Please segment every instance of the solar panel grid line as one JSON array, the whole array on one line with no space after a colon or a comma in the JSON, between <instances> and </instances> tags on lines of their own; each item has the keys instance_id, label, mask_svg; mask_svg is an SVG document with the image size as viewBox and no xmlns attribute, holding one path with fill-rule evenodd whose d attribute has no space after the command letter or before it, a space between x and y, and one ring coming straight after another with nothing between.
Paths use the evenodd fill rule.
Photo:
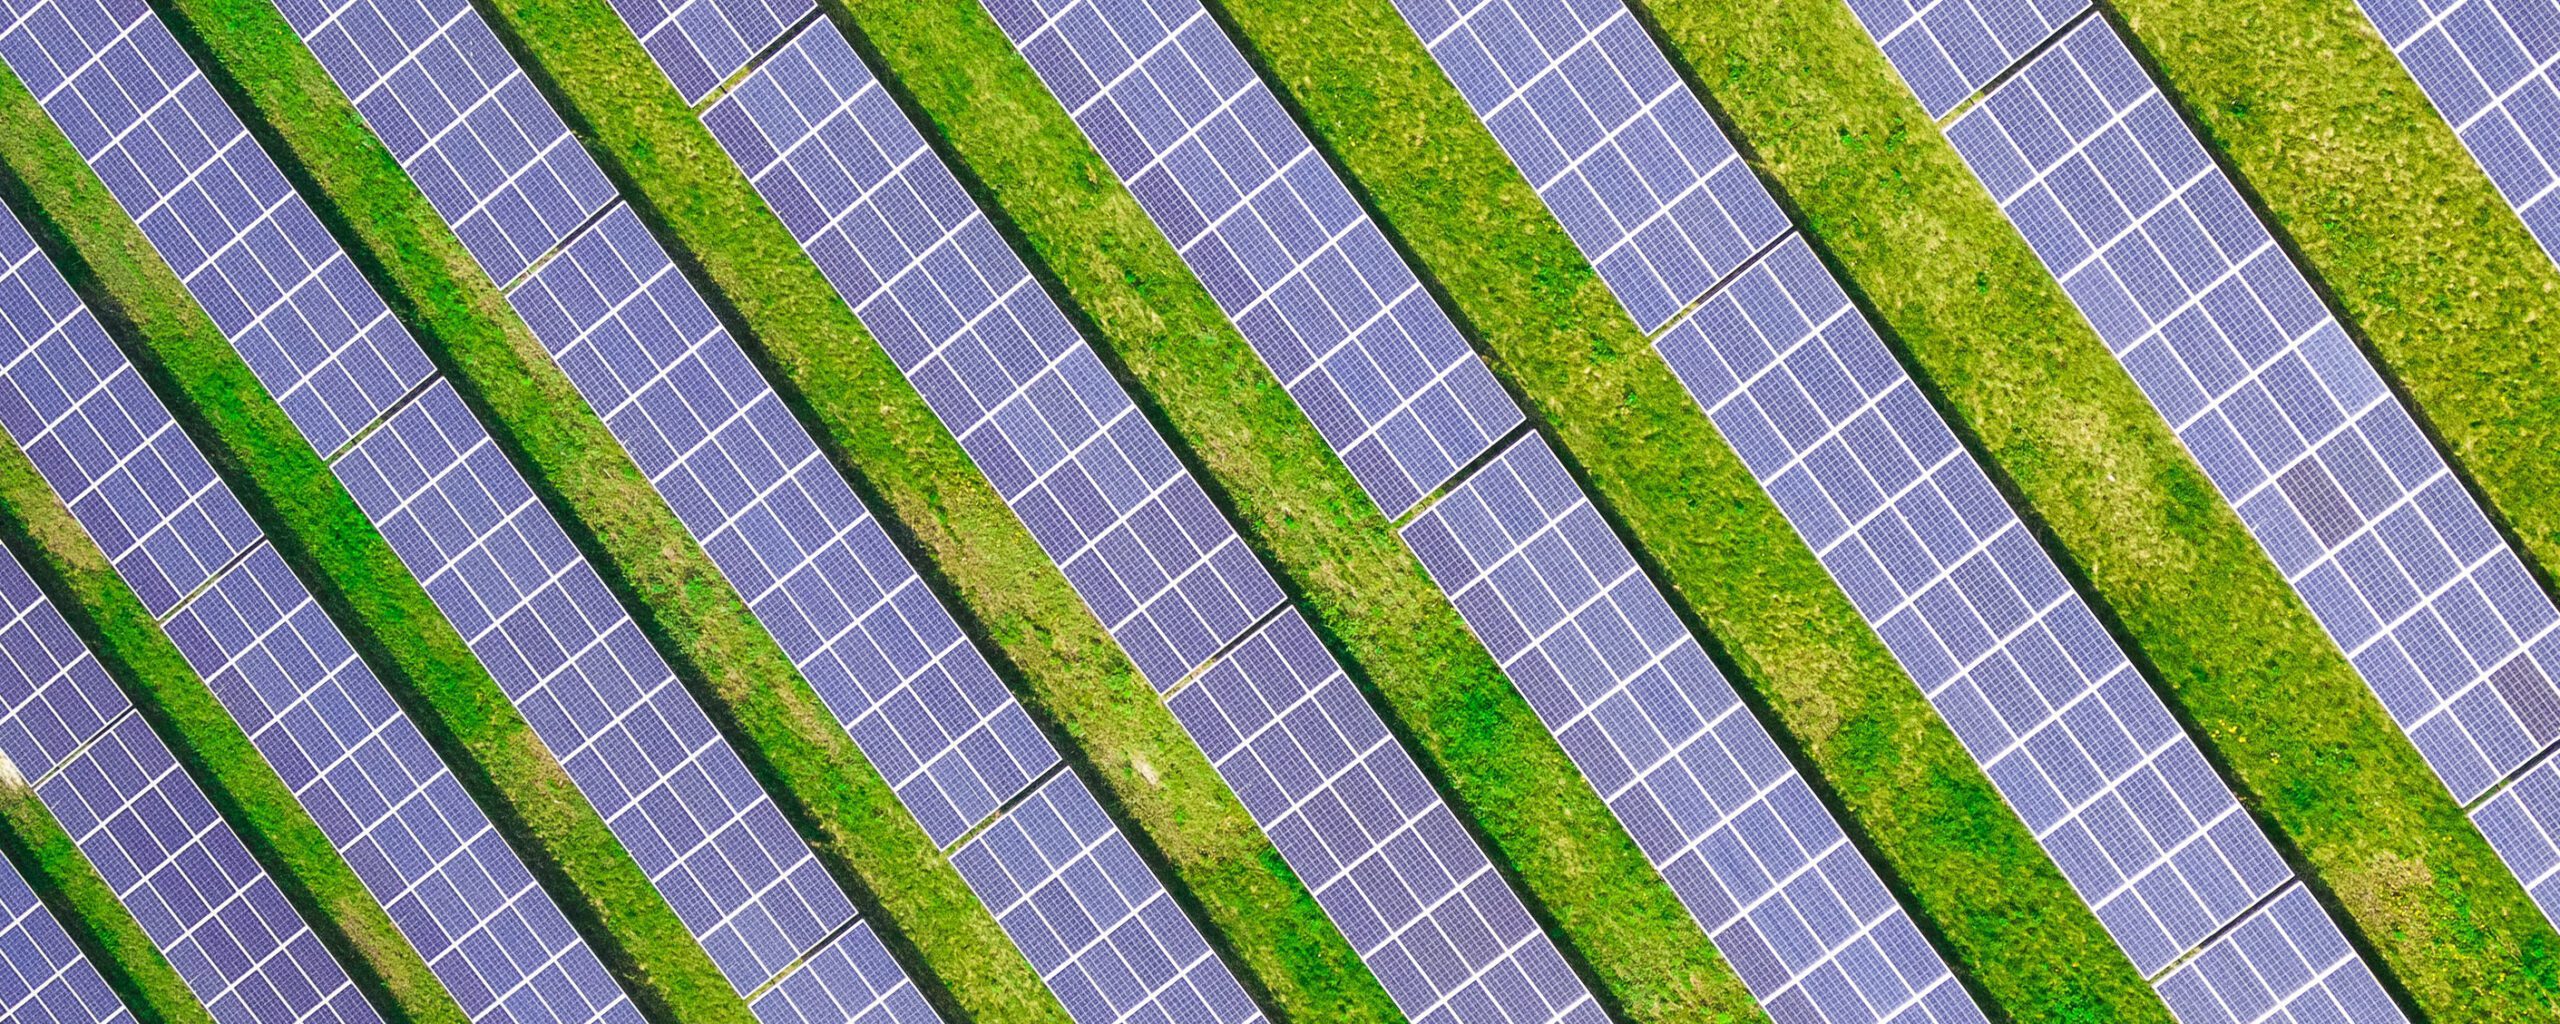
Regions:
<instances>
[{"instance_id":1,"label":"solar panel grid line","mask_svg":"<svg viewBox=\"0 0 2560 1024\"><path fill-rule=\"evenodd\" d=\"M2389 1019L2398 1016L2397 1006L2302 884L2291 883L2157 984L2161 995L2181 1024L2248 1024Z\"/></svg>"},{"instance_id":2,"label":"solar panel grid line","mask_svg":"<svg viewBox=\"0 0 2560 1024\"><path fill-rule=\"evenodd\" d=\"M10 865L0 861L0 1018L32 1024L131 1024L133 1017L59 921L45 908L23 875Z\"/></svg>"},{"instance_id":3,"label":"solar panel grid line","mask_svg":"<svg viewBox=\"0 0 2560 1024\"><path fill-rule=\"evenodd\" d=\"M792 28L817 11L815 4L800 0L755 0L747 3L725 0L614 0L613 7L688 106L697 104L789 35Z\"/></svg>"},{"instance_id":4,"label":"solar panel grid line","mask_svg":"<svg viewBox=\"0 0 2560 1024\"><path fill-rule=\"evenodd\" d=\"M897 965L867 921L857 921L851 928L813 952L801 964L775 980L751 1004L751 1011L766 1024L940 1024L940 1019L902 969Z\"/></svg>"},{"instance_id":5,"label":"solar panel grid line","mask_svg":"<svg viewBox=\"0 0 2560 1024\"><path fill-rule=\"evenodd\" d=\"M1956 109L2095 6L2087 0L1850 0L1849 5L1933 120Z\"/></svg>"},{"instance_id":6,"label":"solar panel grid line","mask_svg":"<svg viewBox=\"0 0 2560 1024\"><path fill-rule=\"evenodd\" d=\"M2560 125L2551 120L2560 103L2560 84L2553 79L2560 57L2548 28L2550 13L2531 4L2489 0L2437 3L2430 0L2360 0L2359 6L2548 256L2560 245L2560 222L2543 203L2560 183Z\"/></svg>"}]
</instances>

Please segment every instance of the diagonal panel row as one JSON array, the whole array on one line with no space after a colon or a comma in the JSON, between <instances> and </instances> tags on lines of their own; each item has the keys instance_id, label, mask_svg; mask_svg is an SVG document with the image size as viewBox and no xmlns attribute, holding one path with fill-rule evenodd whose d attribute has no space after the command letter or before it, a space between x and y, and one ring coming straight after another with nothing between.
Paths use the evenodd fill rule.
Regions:
<instances>
[{"instance_id":1,"label":"diagonal panel row","mask_svg":"<svg viewBox=\"0 0 2560 1024\"><path fill-rule=\"evenodd\" d=\"M2091 0L1848 0L1850 6L1933 119L1957 108L2091 6Z\"/></svg>"},{"instance_id":2,"label":"diagonal panel row","mask_svg":"<svg viewBox=\"0 0 2560 1024\"><path fill-rule=\"evenodd\" d=\"M132 1024L133 1015L121 1004L104 979L12 865L0 864L0 1017L29 1024Z\"/></svg>"},{"instance_id":3,"label":"diagonal panel row","mask_svg":"<svg viewBox=\"0 0 2560 1024\"><path fill-rule=\"evenodd\" d=\"M0 724L0 761L35 792L192 992L218 1020L248 1024L379 1024L381 1019L188 775L13 557L0 559Z\"/></svg>"},{"instance_id":4,"label":"diagonal panel row","mask_svg":"<svg viewBox=\"0 0 2560 1024\"><path fill-rule=\"evenodd\" d=\"M614 8L688 105L696 103L741 71L817 9L810 0L612 0Z\"/></svg>"},{"instance_id":5,"label":"diagonal panel row","mask_svg":"<svg viewBox=\"0 0 2560 1024\"><path fill-rule=\"evenodd\" d=\"M2548 0L2358 0L2365 13L2547 254L2560 260L2560 203L2547 202L2560 180L2560 81L2553 73L2560 60L2560 11Z\"/></svg>"},{"instance_id":6,"label":"diagonal panel row","mask_svg":"<svg viewBox=\"0 0 2560 1024\"><path fill-rule=\"evenodd\" d=\"M1392 518L1401 516L1522 421L1522 415L1409 267L1203 7L1196 3L1099 4L1083 0L991 0L986 7L1379 507Z\"/></svg>"},{"instance_id":7,"label":"diagonal panel row","mask_svg":"<svg viewBox=\"0 0 2560 1024\"><path fill-rule=\"evenodd\" d=\"M637 1012L518 858L296 579L262 538L132 366L13 220L0 225L0 257L20 255L0 287L0 386L0 421L59 495L81 494L95 477L60 453L86 447L57 440L67 436L123 447L132 436L152 435L150 486L97 490L67 504L106 550L168 504L159 496L184 495L192 505L224 509L235 526L208 561L230 570L210 581L211 567L177 578L190 590L210 584L171 615L165 627L189 661L458 1002L476 1020L531 1022L637 1021ZM143 594L171 580L157 563L124 560L117 569Z\"/></svg>"},{"instance_id":8,"label":"diagonal panel row","mask_svg":"<svg viewBox=\"0 0 2560 1024\"><path fill-rule=\"evenodd\" d=\"M1984 1016L1803 780L1542 440L1530 433L1463 481L1404 528L1405 539L1663 877L1773 1018L1784 1021L1981 1022Z\"/></svg>"},{"instance_id":9,"label":"diagonal panel row","mask_svg":"<svg viewBox=\"0 0 2560 1024\"><path fill-rule=\"evenodd\" d=\"M1281 601L1275 583L1132 401L838 32L814 24L705 113L704 121L863 321L1141 670L1160 691L1172 687Z\"/></svg>"}]
</instances>

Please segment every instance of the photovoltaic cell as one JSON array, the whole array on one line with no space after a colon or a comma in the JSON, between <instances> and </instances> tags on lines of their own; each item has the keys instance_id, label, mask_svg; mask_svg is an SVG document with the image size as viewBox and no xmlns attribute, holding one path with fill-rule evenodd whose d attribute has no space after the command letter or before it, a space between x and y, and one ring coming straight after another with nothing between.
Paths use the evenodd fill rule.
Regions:
<instances>
[{"instance_id":1,"label":"photovoltaic cell","mask_svg":"<svg viewBox=\"0 0 2560 1024\"><path fill-rule=\"evenodd\" d=\"M0 602L5 602L5 620L0 618L0 751L21 780L35 780L47 776L130 708L130 703L14 558L0 558Z\"/></svg>"},{"instance_id":2,"label":"photovoltaic cell","mask_svg":"<svg viewBox=\"0 0 2560 1024\"><path fill-rule=\"evenodd\" d=\"M2560 738L2559 613L2258 219L2248 209L2110 29L2094 24L2069 35L1949 128L1950 138L2457 799L2467 803Z\"/></svg>"},{"instance_id":3,"label":"photovoltaic cell","mask_svg":"<svg viewBox=\"0 0 2560 1024\"><path fill-rule=\"evenodd\" d=\"M2285 882L2291 874L2239 803L1876 336L1799 236L1788 240L1662 338L1659 349L1686 386L2138 968L2147 976L2161 971Z\"/></svg>"},{"instance_id":4,"label":"photovoltaic cell","mask_svg":"<svg viewBox=\"0 0 2560 1024\"><path fill-rule=\"evenodd\" d=\"M1656 330L1787 228L1787 221L1721 130L1625 6L1608 0L1398 0L1397 7L1610 289L1645 332Z\"/></svg>"},{"instance_id":5,"label":"photovoltaic cell","mask_svg":"<svg viewBox=\"0 0 2560 1024\"><path fill-rule=\"evenodd\" d=\"M2367 965L2357 956L2325 912L2300 884L2289 887L2159 983L2159 991L2181 1024L2233 1024L2397 1020L2402 1016Z\"/></svg>"},{"instance_id":6,"label":"photovoltaic cell","mask_svg":"<svg viewBox=\"0 0 2560 1024\"><path fill-rule=\"evenodd\" d=\"M0 422L29 456L152 613L162 615L259 536L253 524L104 331L13 218L0 218Z\"/></svg>"},{"instance_id":7,"label":"photovoltaic cell","mask_svg":"<svg viewBox=\"0 0 2560 1024\"><path fill-rule=\"evenodd\" d=\"M705 121L842 294L1150 681L1168 689L1281 601L1278 587L1147 420L839 34L828 25L813 24L705 113Z\"/></svg>"},{"instance_id":8,"label":"photovoltaic cell","mask_svg":"<svg viewBox=\"0 0 2560 1024\"><path fill-rule=\"evenodd\" d=\"M1604 1013L1420 772L1294 608L1273 619L1169 701L1173 712L1397 1004L1417 1022L1600 1022Z\"/></svg>"},{"instance_id":9,"label":"photovoltaic cell","mask_svg":"<svg viewBox=\"0 0 2560 1024\"><path fill-rule=\"evenodd\" d=\"M468 0L279 0L279 8L333 79L493 280L509 281L613 197L612 187Z\"/></svg>"},{"instance_id":10,"label":"photovoltaic cell","mask_svg":"<svg viewBox=\"0 0 2560 1024\"><path fill-rule=\"evenodd\" d=\"M790 27L817 9L809 0L614 0L614 8L688 104L695 103L749 64L754 57L782 38Z\"/></svg>"},{"instance_id":11,"label":"photovoltaic cell","mask_svg":"<svg viewBox=\"0 0 2560 1024\"><path fill-rule=\"evenodd\" d=\"M677 913L741 993L755 989L854 916L854 909L653 648L451 389L441 380L357 445L335 467L341 480Z\"/></svg>"},{"instance_id":12,"label":"photovoltaic cell","mask_svg":"<svg viewBox=\"0 0 2560 1024\"><path fill-rule=\"evenodd\" d=\"M1094 4L1085 0L987 0L991 13L1380 508L1398 517L1521 422L1521 413L1380 231L1203 8L1192 2Z\"/></svg>"},{"instance_id":13,"label":"photovoltaic cell","mask_svg":"<svg viewBox=\"0 0 2560 1024\"><path fill-rule=\"evenodd\" d=\"M2560 260L2560 203L2547 202L2560 180L2560 86L2552 71L2560 56L2560 9L2549 0L2358 0L2364 11L2547 253Z\"/></svg>"},{"instance_id":14,"label":"photovoltaic cell","mask_svg":"<svg viewBox=\"0 0 2560 1024\"><path fill-rule=\"evenodd\" d=\"M1539 436L1530 434L1475 472L1405 528L1404 536L1529 702L1772 1017L1784 1021L1980 1022L1986 1019L1701 648Z\"/></svg>"},{"instance_id":15,"label":"photovoltaic cell","mask_svg":"<svg viewBox=\"0 0 2560 1024\"><path fill-rule=\"evenodd\" d=\"M45 908L22 876L12 866L0 862L0 1017L24 1024L129 1024L133 1019L92 964Z\"/></svg>"},{"instance_id":16,"label":"photovoltaic cell","mask_svg":"<svg viewBox=\"0 0 2560 1024\"><path fill-rule=\"evenodd\" d=\"M629 208L617 206L511 294L511 301L617 438L939 846L946 846L1020 792L1058 760L1055 752L925 584Z\"/></svg>"},{"instance_id":17,"label":"photovoltaic cell","mask_svg":"<svg viewBox=\"0 0 2560 1024\"><path fill-rule=\"evenodd\" d=\"M867 922L860 922L815 954L810 959L756 999L751 1008L762 1024L939 1024L939 1018L894 961Z\"/></svg>"},{"instance_id":18,"label":"photovoltaic cell","mask_svg":"<svg viewBox=\"0 0 2560 1024\"><path fill-rule=\"evenodd\" d=\"M1263 1021L1261 1014L1162 885L1073 772L1060 772L953 854L954 865L1077 1021L1095 1024L1129 1020L1229 1024Z\"/></svg>"},{"instance_id":19,"label":"photovoltaic cell","mask_svg":"<svg viewBox=\"0 0 2560 1024\"><path fill-rule=\"evenodd\" d=\"M2089 0L1848 0L1850 6L1932 118L1941 117L1964 102L2090 6Z\"/></svg>"},{"instance_id":20,"label":"photovoltaic cell","mask_svg":"<svg viewBox=\"0 0 2560 1024\"><path fill-rule=\"evenodd\" d=\"M2514 873L2550 922L2560 923L2560 762L2545 760L2522 773L2511 783L2472 811L2470 818L2504 862Z\"/></svg>"},{"instance_id":21,"label":"photovoltaic cell","mask_svg":"<svg viewBox=\"0 0 2560 1024\"><path fill-rule=\"evenodd\" d=\"M142 0L5 0L0 11L15 25L0 37L0 53L263 381L316 449L330 452L431 372L427 362L393 316Z\"/></svg>"}]
</instances>

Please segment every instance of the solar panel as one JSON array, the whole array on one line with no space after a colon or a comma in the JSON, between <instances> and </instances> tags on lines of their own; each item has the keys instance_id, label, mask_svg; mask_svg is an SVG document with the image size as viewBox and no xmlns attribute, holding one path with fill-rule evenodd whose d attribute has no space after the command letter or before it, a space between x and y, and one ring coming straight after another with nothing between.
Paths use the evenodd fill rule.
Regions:
<instances>
[{"instance_id":1,"label":"solar panel","mask_svg":"<svg viewBox=\"0 0 2560 1024\"><path fill-rule=\"evenodd\" d=\"M1236 638L1281 600L1280 590L1149 422L833 27L814 23L705 114L705 121L912 382L1151 682L1166 689Z\"/></svg>"},{"instance_id":2,"label":"solar panel","mask_svg":"<svg viewBox=\"0 0 2560 1024\"><path fill-rule=\"evenodd\" d=\"M2523 772L2471 812L2471 821L2524 886L2548 920L2560 925L2560 762L2545 760Z\"/></svg>"},{"instance_id":3,"label":"solar panel","mask_svg":"<svg viewBox=\"0 0 2560 1024\"><path fill-rule=\"evenodd\" d=\"M23 877L11 866L0 861L0 1017L25 1024L130 1024L133 1018L60 924L48 913Z\"/></svg>"},{"instance_id":4,"label":"solar panel","mask_svg":"<svg viewBox=\"0 0 2560 1024\"><path fill-rule=\"evenodd\" d=\"M1787 221L1708 113L1624 4L1571 0L1398 0L1397 7L1610 289L1646 333L1659 328L1760 248L1785 232Z\"/></svg>"},{"instance_id":5,"label":"solar panel","mask_svg":"<svg viewBox=\"0 0 2560 1024\"><path fill-rule=\"evenodd\" d=\"M2156 974L2285 882L2291 873L2225 785L1868 325L1799 235L1781 244L1659 341L1665 359L2131 959L2145 975Z\"/></svg>"},{"instance_id":6,"label":"solar panel","mask_svg":"<svg viewBox=\"0 0 2560 1024\"><path fill-rule=\"evenodd\" d=\"M1835 821L1792 767L1538 434L1528 434L1479 469L1404 528L1404 537L1619 820L1775 1020L1981 1022L1985 1018Z\"/></svg>"},{"instance_id":7,"label":"solar panel","mask_svg":"<svg viewBox=\"0 0 2560 1024\"><path fill-rule=\"evenodd\" d=\"M1169 700L1170 708L1402 1011L1416 1020L1463 1022L1601 1021L1603 1011L1428 782L1294 608L1281 613Z\"/></svg>"},{"instance_id":8,"label":"solar panel","mask_svg":"<svg viewBox=\"0 0 2560 1024\"><path fill-rule=\"evenodd\" d=\"M276 887L138 714L124 714L78 756L36 786L38 795L215 1020L248 1024L376 1024L380 1019Z\"/></svg>"},{"instance_id":9,"label":"solar panel","mask_svg":"<svg viewBox=\"0 0 2560 1024\"><path fill-rule=\"evenodd\" d=\"M259 376L315 449L332 451L431 373L427 359L142 0L0 0L10 27L0 37L0 53Z\"/></svg>"},{"instance_id":10,"label":"solar panel","mask_svg":"<svg viewBox=\"0 0 2560 1024\"><path fill-rule=\"evenodd\" d=\"M450 383L440 381L353 448L335 467L341 480L688 927L740 992L753 991L854 916L854 909L654 649L455 394Z\"/></svg>"},{"instance_id":11,"label":"solar panel","mask_svg":"<svg viewBox=\"0 0 2560 1024\"><path fill-rule=\"evenodd\" d=\"M1098 1024L1130 1020L1242 1024L1265 1019L1160 882L1074 774L1063 770L953 853L954 865L1077 1021Z\"/></svg>"},{"instance_id":12,"label":"solar panel","mask_svg":"<svg viewBox=\"0 0 2560 1024\"><path fill-rule=\"evenodd\" d=\"M1397 518L1522 421L1522 414L1381 232L1203 8L1191 2L1093 4L1083 0L988 0L995 18L1380 508Z\"/></svg>"},{"instance_id":13,"label":"solar panel","mask_svg":"<svg viewBox=\"0 0 2560 1024\"><path fill-rule=\"evenodd\" d=\"M613 197L613 188L468 0L279 0L278 6L333 79L490 277L502 283L513 278Z\"/></svg>"},{"instance_id":14,"label":"solar panel","mask_svg":"<svg viewBox=\"0 0 2560 1024\"><path fill-rule=\"evenodd\" d=\"M1932 118L1939 118L1957 107L2091 6L2088 0L1849 0L1849 5Z\"/></svg>"},{"instance_id":15,"label":"solar panel","mask_svg":"<svg viewBox=\"0 0 2560 1024\"><path fill-rule=\"evenodd\" d=\"M2302 885L2294 884L2283 891L2158 984L2160 992L2181 1024L2248 1024L2261 1021L2278 1022L2397 1020L2403 1017L2368 966L2358 957L2329 917Z\"/></svg>"},{"instance_id":16,"label":"solar panel","mask_svg":"<svg viewBox=\"0 0 2560 1024\"><path fill-rule=\"evenodd\" d=\"M817 10L809 0L614 0L614 8L688 104L695 103L747 66L758 55L782 39L792 26Z\"/></svg>"},{"instance_id":17,"label":"solar panel","mask_svg":"<svg viewBox=\"0 0 2560 1024\"><path fill-rule=\"evenodd\" d=\"M1058 762L1056 753L943 607L628 207L617 206L511 294L510 299L649 479L937 843L946 847Z\"/></svg>"},{"instance_id":18,"label":"solar panel","mask_svg":"<svg viewBox=\"0 0 2560 1024\"><path fill-rule=\"evenodd\" d=\"M2147 395L2456 797L2466 803L2560 738L2560 640L2553 635L2560 616L2436 451L2112 32L2102 25L2076 31L1949 128L1950 137Z\"/></svg>"},{"instance_id":19,"label":"solar panel","mask_svg":"<svg viewBox=\"0 0 2560 1024\"><path fill-rule=\"evenodd\" d=\"M2548 0L2358 0L2366 14L2546 252L2560 260L2560 203L2547 203L2560 179L2560 82L2554 82L2553 66L2560 57L2560 14Z\"/></svg>"},{"instance_id":20,"label":"solar panel","mask_svg":"<svg viewBox=\"0 0 2560 1024\"><path fill-rule=\"evenodd\" d=\"M20 780L43 779L131 707L130 702L13 557L0 559L0 602L5 602L5 615L0 615L0 752Z\"/></svg>"},{"instance_id":21,"label":"solar panel","mask_svg":"<svg viewBox=\"0 0 2560 1024\"><path fill-rule=\"evenodd\" d=\"M752 1010L762 1024L939 1024L939 1018L901 970L866 921L858 923L783 977L752 1003Z\"/></svg>"},{"instance_id":22,"label":"solar panel","mask_svg":"<svg viewBox=\"0 0 2560 1024\"><path fill-rule=\"evenodd\" d=\"M259 536L247 516L102 329L13 218L0 218L0 385L0 420L153 614L163 614Z\"/></svg>"}]
</instances>

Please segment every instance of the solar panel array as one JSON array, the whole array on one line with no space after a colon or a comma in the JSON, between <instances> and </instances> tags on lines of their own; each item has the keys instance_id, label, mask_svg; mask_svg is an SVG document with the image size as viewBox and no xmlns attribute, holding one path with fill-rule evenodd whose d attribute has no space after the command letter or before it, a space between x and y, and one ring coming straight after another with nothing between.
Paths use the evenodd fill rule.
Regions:
<instances>
[{"instance_id":1,"label":"solar panel array","mask_svg":"<svg viewBox=\"0 0 2560 1024\"><path fill-rule=\"evenodd\" d=\"M1954 110L2090 7L2090 0L1848 0L1850 6L1933 119Z\"/></svg>"},{"instance_id":2,"label":"solar panel array","mask_svg":"<svg viewBox=\"0 0 2560 1024\"><path fill-rule=\"evenodd\" d=\"M627 206L618 206L513 292L511 300L651 481L939 846L948 846L1059 761L1054 750L834 468Z\"/></svg>"},{"instance_id":3,"label":"solar panel array","mask_svg":"<svg viewBox=\"0 0 2560 1024\"><path fill-rule=\"evenodd\" d=\"M2547 916L2560 921L2560 916L2560 856L2560 761L2546 760L2526 770L2472 811L2470 817Z\"/></svg>"},{"instance_id":4,"label":"solar panel array","mask_svg":"<svg viewBox=\"0 0 2560 1024\"><path fill-rule=\"evenodd\" d=\"M2182 1024L2249 1024L2253 1022L2333 1022L2401 1019L2400 1011L2306 889L2292 883L2250 917L2158 983L2163 998Z\"/></svg>"},{"instance_id":5,"label":"solar panel array","mask_svg":"<svg viewBox=\"0 0 2560 1024\"><path fill-rule=\"evenodd\" d=\"M860 921L754 1000L752 1010L762 1024L938 1024L940 1019L895 961L867 921Z\"/></svg>"},{"instance_id":6,"label":"solar panel array","mask_svg":"<svg viewBox=\"0 0 2560 1024\"><path fill-rule=\"evenodd\" d=\"M0 279L0 333L0 426L4 426L103 549L112 551L156 519L152 534L198 537L191 560L118 558L118 570L158 613L170 613L178 594L194 594L165 625L182 652L472 1018L513 1022L636 1021L636 1010L406 717L271 548L257 547L258 531L123 355L13 219L0 223L0 257L10 268ZM111 451L129 453L108 487L85 462ZM80 729L47 729L56 750Z\"/></svg>"},{"instance_id":7,"label":"solar panel array","mask_svg":"<svg viewBox=\"0 0 2560 1024\"><path fill-rule=\"evenodd\" d=\"M0 861L0 1017L26 1024L130 1024L134 1019L58 921L47 912L22 875L6 863Z\"/></svg>"},{"instance_id":8,"label":"solar panel array","mask_svg":"<svg viewBox=\"0 0 2560 1024\"><path fill-rule=\"evenodd\" d=\"M2560 16L2546 0L2358 0L2367 15L2547 253L2560 260L2560 204L2545 203L2560 182L2560 85L2552 71L2560 56Z\"/></svg>"},{"instance_id":9,"label":"solar panel array","mask_svg":"<svg viewBox=\"0 0 2560 1024\"><path fill-rule=\"evenodd\" d=\"M808 0L614 0L613 6L687 103L696 103L739 72L817 8Z\"/></svg>"},{"instance_id":10,"label":"solar panel array","mask_svg":"<svg viewBox=\"0 0 2560 1024\"><path fill-rule=\"evenodd\" d=\"M1168 701L1176 716L1406 1016L1418 1020L1463 1022L1600 1021L1607 1017L1501 877L1293 607L1271 621Z\"/></svg>"},{"instance_id":11,"label":"solar panel array","mask_svg":"<svg viewBox=\"0 0 2560 1024\"><path fill-rule=\"evenodd\" d=\"M1985 1018L1816 796L1789 763L1541 438L1530 433L1471 475L1404 528L1404 537L1593 786L1773 1018L1788 1021L1981 1022Z\"/></svg>"},{"instance_id":12,"label":"solar panel array","mask_svg":"<svg viewBox=\"0 0 2560 1024\"><path fill-rule=\"evenodd\" d=\"M1785 217L1698 100L1624 4L1549 0L1399 0L1396 6L1640 328L1656 330L1788 227Z\"/></svg>"},{"instance_id":13,"label":"solar panel array","mask_svg":"<svg viewBox=\"0 0 2560 1024\"><path fill-rule=\"evenodd\" d=\"M1083 0L989 0L994 17L1380 508L1398 518L1522 421L1522 414L1391 245L1204 9L1190 2L1096 4Z\"/></svg>"},{"instance_id":14,"label":"solar panel array","mask_svg":"<svg viewBox=\"0 0 2560 1024\"><path fill-rule=\"evenodd\" d=\"M954 853L955 866L1077 1021L1197 1022L1201 1024L1258 1024L1264 1017L1076 775L1061 771Z\"/></svg>"},{"instance_id":15,"label":"solar panel array","mask_svg":"<svg viewBox=\"0 0 2560 1024\"><path fill-rule=\"evenodd\" d=\"M195 996L221 1021L243 1024L379 1024L380 1019L196 785L12 556L0 560L0 655L0 754L46 806Z\"/></svg>"},{"instance_id":16,"label":"solar panel array","mask_svg":"<svg viewBox=\"0 0 2560 1024\"><path fill-rule=\"evenodd\" d=\"M428 364L390 312L142 0L0 0L10 26L0 37L0 59L5 59L271 391L316 449L331 452L429 374Z\"/></svg>"},{"instance_id":17,"label":"solar panel array","mask_svg":"<svg viewBox=\"0 0 2560 1024\"><path fill-rule=\"evenodd\" d=\"M507 281L548 251L614 195L612 187L468 0L279 0L279 8L390 151L493 279Z\"/></svg>"},{"instance_id":18,"label":"solar panel array","mask_svg":"<svg viewBox=\"0 0 2560 1024\"><path fill-rule=\"evenodd\" d=\"M749 177L1140 669L1159 690L1171 687L1280 603L1280 590L1149 422L837 31L804 31L705 113L705 123Z\"/></svg>"}]
</instances>

